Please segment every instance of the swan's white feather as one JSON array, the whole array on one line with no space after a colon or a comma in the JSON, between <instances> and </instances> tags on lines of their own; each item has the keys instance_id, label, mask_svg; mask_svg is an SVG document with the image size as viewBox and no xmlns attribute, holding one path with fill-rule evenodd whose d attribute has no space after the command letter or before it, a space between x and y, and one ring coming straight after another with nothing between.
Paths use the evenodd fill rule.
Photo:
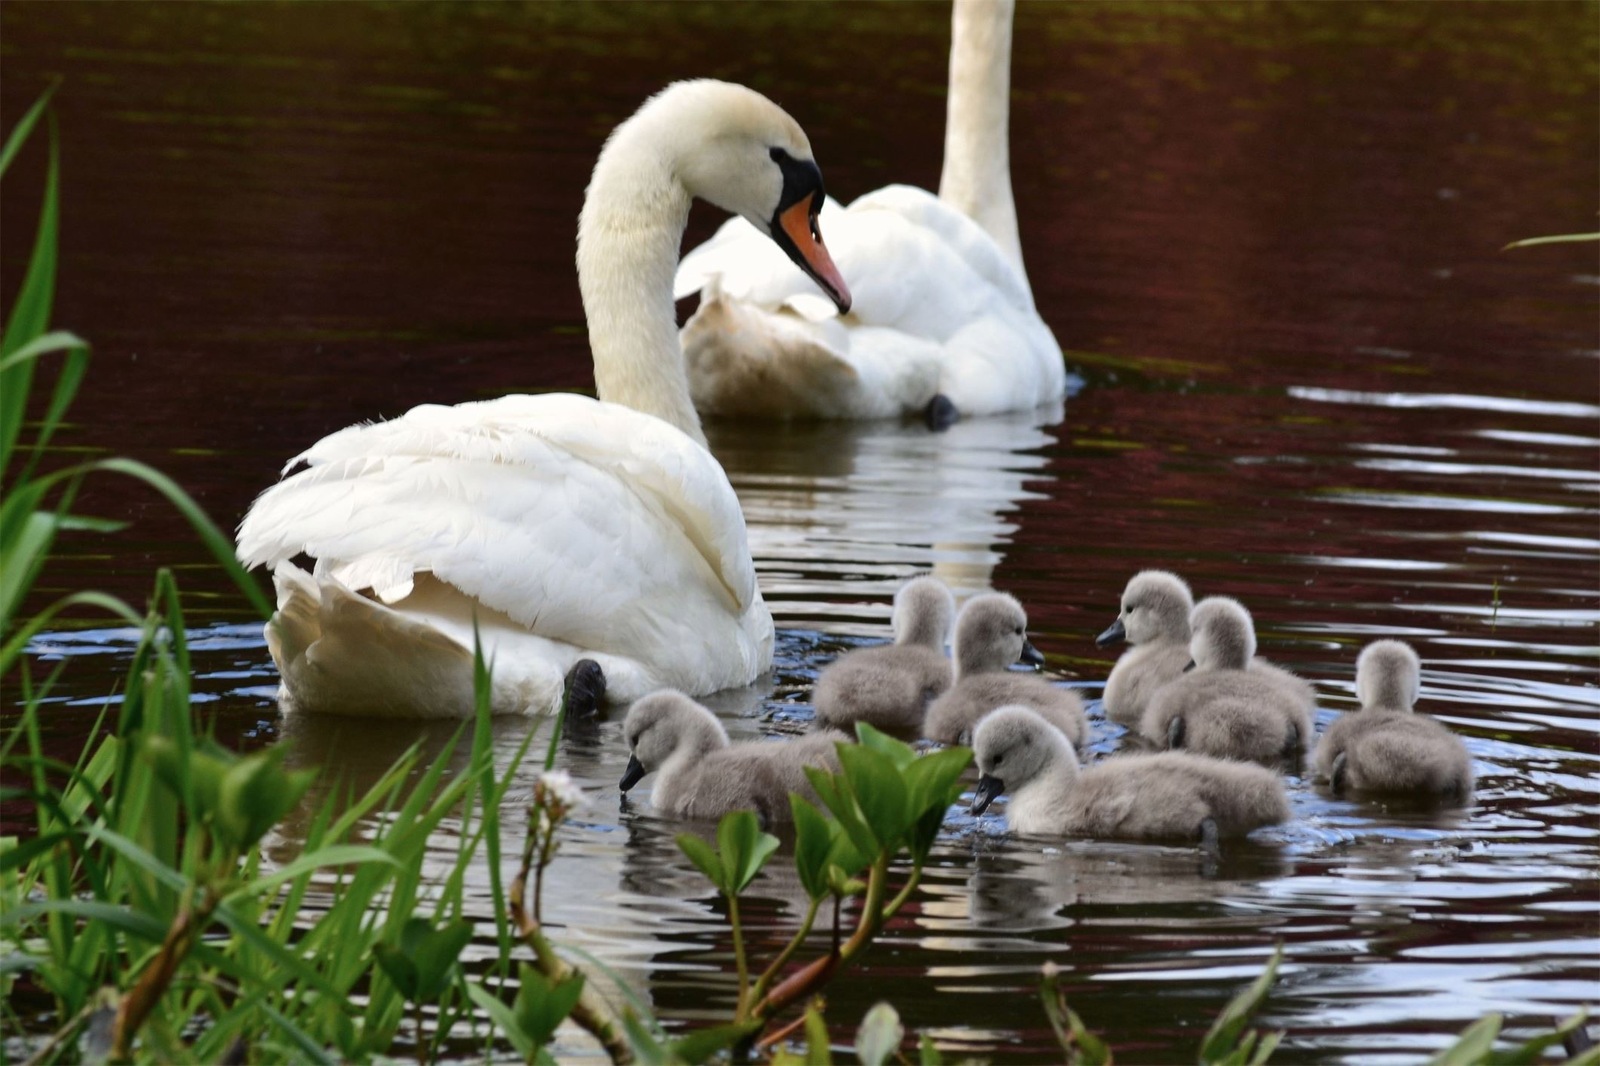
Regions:
<instances>
[{"instance_id":1,"label":"swan's white feather","mask_svg":"<svg viewBox=\"0 0 1600 1066\"><path fill-rule=\"evenodd\" d=\"M675 279L676 297L702 292L701 308L681 332L696 405L707 412L854 418L891 416L918 410L940 391L964 414L982 415L1032 407L1062 395L1066 376L1059 346L1035 309L1027 285L990 235L971 219L920 188L894 184L862 197L845 209L829 199L819 219L837 265L853 286L852 310L843 317L815 295L815 285L766 237L743 219L730 220L710 240L684 257Z\"/></svg>"},{"instance_id":2,"label":"swan's white feather","mask_svg":"<svg viewBox=\"0 0 1600 1066\"><path fill-rule=\"evenodd\" d=\"M688 436L659 419L580 396L552 393L446 406L423 405L392 421L356 426L329 435L290 462L309 464L261 495L240 526L237 552L246 565L270 564L278 577L280 614L274 639L292 659L322 640L324 660L336 642L367 649L361 678L337 681L342 706L329 706L328 681L304 680L318 656L285 671L286 688L314 687L318 709L397 714L350 704L402 700L405 684L460 704L462 659L436 640L441 633L464 650L469 694L473 617L495 659L496 709L544 711L558 699L562 672L585 653L602 663L613 699L632 699L659 685L704 692L749 682L771 660L772 624L758 591L739 504L719 464ZM297 579L288 561L301 552L316 558L315 581ZM331 633L339 623L364 632ZM350 594L370 589L375 599Z\"/></svg>"}]
</instances>

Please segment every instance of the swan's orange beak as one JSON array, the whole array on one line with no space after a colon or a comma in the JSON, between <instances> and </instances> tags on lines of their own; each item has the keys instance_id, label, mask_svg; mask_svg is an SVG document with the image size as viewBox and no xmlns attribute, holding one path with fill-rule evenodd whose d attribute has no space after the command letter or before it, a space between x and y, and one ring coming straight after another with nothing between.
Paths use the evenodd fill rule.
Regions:
<instances>
[{"instance_id":1,"label":"swan's orange beak","mask_svg":"<svg viewBox=\"0 0 1600 1066\"><path fill-rule=\"evenodd\" d=\"M791 247L785 249L806 274L813 279L833 301L841 314L849 312L852 300L848 287L823 242L811 204L816 201L809 199L799 201L778 214L778 222Z\"/></svg>"}]
</instances>

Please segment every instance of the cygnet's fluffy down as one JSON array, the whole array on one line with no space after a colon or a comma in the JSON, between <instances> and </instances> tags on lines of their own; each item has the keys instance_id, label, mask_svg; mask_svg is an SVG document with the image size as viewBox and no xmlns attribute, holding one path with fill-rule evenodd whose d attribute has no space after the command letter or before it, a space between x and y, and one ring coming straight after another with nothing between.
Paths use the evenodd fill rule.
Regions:
<instances>
[{"instance_id":1,"label":"cygnet's fluffy down","mask_svg":"<svg viewBox=\"0 0 1600 1066\"><path fill-rule=\"evenodd\" d=\"M856 722L865 722L882 731L908 740L920 736L928 704L950 687L953 675L951 663L943 651L955 613L954 599L946 585L932 577L918 577L904 585L895 596L892 622L896 642L889 646L858 649L841 656L823 671L813 691L817 724L851 732Z\"/></svg>"},{"instance_id":2,"label":"cygnet's fluffy down","mask_svg":"<svg viewBox=\"0 0 1600 1066\"><path fill-rule=\"evenodd\" d=\"M953 686L930 705L923 728L924 737L943 743L965 743L981 717L1005 703L1029 706L1057 727L1075 745L1081 745L1087 737L1087 723L1081 698L1075 692L1054 685L1035 675L1010 672L1007 668L1018 661L1042 665L1043 657L1026 638L1026 613L1014 597L1001 593L987 593L971 598L958 615L954 645L957 677Z\"/></svg>"},{"instance_id":3,"label":"cygnet's fluffy down","mask_svg":"<svg viewBox=\"0 0 1600 1066\"><path fill-rule=\"evenodd\" d=\"M1300 768L1300 753L1312 737L1314 701L1282 679L1250 668L1256 645L1253 624L1248 611L1234 599L1213 596L1198 603L1191 617L1191 654L1196 667L1157 692L1140 723L1140 732L1156 744L1212 756Z\"/></svg>"},{"instance_id":4,"label":"cygnet's fluffy down","mask_svg":"<svg viewBox=\"0 0 1600 1066\"><path fill-rule=\"evenodd\" d=\"M1117 620L1095 639L1102 648L1126 641L1131 645L1119 658L1107 680L1104 703L1108 719L1136 731L1157 691L1182 676L1192 661L1190 616L1195 606L1189 585L1178 575L1162 570L1144 570L1130 579L1124 591ZM1249 661L1250 670L1285 687L1292 698L1314 708L1316 698L1314 688L1296 674L1257 655Z\"/></svg>"},{"instance_id":5,"label":"cygnet's fluffy down","mask_svg":"<svg viewBox=\"0 0 1600 1066\"><path fill-rule=\"evenodd\" d=\"M1096 638L1097 646L1106 647L1125 641L1131 646L1119 658L1107 680L1103 698L1107 716L1113 722L1136 729L1156 691L1181 676L1191 661L1189 617L1194 605L1190 588L1179 575L1163 570L1143 570L1129 580L1124 590L1117 620Z\"/></svg>"},{"instance_id":6,"label":"cygnet's fluffy down","mask_svg":"<svg viewBox=\"0 0 1600 1066\"><path fill-rule=\"evenodd\" d=\"M803 767L811 766L837 773L839 765L835 744L849 740L842 734L828 730L789 740L768 740L731 744L722 724L711 711L678 691L662 690L634 702L624 720L624 735L632 756L620 785L624 793L648 773L658 773L651 795L652 805L663 814L690 819L713 820L732 810L754 809L765 823L786 822L792 817L788 794L792 791L816 799Z\"/></svg>"},{"instance_id":7,"label":"cygnet's fluffy down","mask_svg":"<svg viewBox=\"0 0 1600 1066\"><path fill-rule=\"evenodd\" d=\"M1440 722L1413 710L1420 693L1420 661L1410 645L1393 639L1370 643L1357 658L1356 686L1361 709L1340 715L1323 736L1316 751L1317 774L1330 782L1333 790L1407 795L1465 803L1472 797L1474 779L1470 756L1461 740Z\"/></svg>"},{"instance_id":8,"label":"cygnet's fluffy down","mask_svg":"<svg viewBox=\"0 0 1600 1066\"><path fill-rule=\"evenodd\" d=\"M976 728L973 747L980 778L973 813L981 813L998 794L1011 795L1006 814L1009 827L1020 834L1156 841L1195 842L1210 847L1219 839L1242 836L1259 827L1286 821L1290 810L1282 783L1277 774L1261 767L1181 752L1116 756L1081 771L1072 745L1052 726L1026 707L1010 706L991 712Z\"/></svg>"}]
</instances>

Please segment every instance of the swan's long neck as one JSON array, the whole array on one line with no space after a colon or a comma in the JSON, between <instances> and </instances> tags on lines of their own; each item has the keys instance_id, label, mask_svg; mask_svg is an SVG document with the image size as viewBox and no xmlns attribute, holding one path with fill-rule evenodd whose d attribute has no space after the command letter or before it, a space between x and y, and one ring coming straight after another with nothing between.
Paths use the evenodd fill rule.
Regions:
<instances>
[{"instance_id":1,"label":"swan's long neck","mask_svg":"<svg viewBox=\"0 0 1600 1066\"><path fill-rule=\"evenodd\" d=\"M991 235L1026 283L1009 170L1008 132L1011 42L1014 0L954 0L944 158L938 198L975 220Z\"/></svg>"},{"instance_id":2,"label":"swan's long neck","mask_svg":"<svg viewBox=\"0 0 1600 1066\"><path fill-rule=\"evenodd\" d=\"M666 420L704 446L706 442L690 396L687 374L677 330L672 292L680 245L692 198L676 175L665 131L637 118L619 127L604 148L594 170L580 217L577 258L579 280L588 326L598 397Z\"/></svg>"}]
</instances>

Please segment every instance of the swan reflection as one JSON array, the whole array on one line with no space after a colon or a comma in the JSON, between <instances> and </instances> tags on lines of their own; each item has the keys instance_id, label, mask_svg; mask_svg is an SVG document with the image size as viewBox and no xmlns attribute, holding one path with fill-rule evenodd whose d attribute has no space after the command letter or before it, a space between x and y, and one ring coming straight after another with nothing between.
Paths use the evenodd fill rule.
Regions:
<instances>
[{"instance_id":1,"label":"swan reflection","mask_svg":"<svg viewBox=\"0 0 1600 1066\"><path fill-rule=\"evenodd\" d=\"M711 423L706 432L740 499L763 592L779 628L820 627L836 632L883 635L894 590L913 574L932 572L962 597L987 589L1017 526L1016 513L1025 501L1046 497L1030 484L1050 479L1043 450L1055 442L1046 429L1062 421L1064 409L1059 401L1025 412L961 421L940 434L914 423Z\"/></svg>"}]
</instances>

